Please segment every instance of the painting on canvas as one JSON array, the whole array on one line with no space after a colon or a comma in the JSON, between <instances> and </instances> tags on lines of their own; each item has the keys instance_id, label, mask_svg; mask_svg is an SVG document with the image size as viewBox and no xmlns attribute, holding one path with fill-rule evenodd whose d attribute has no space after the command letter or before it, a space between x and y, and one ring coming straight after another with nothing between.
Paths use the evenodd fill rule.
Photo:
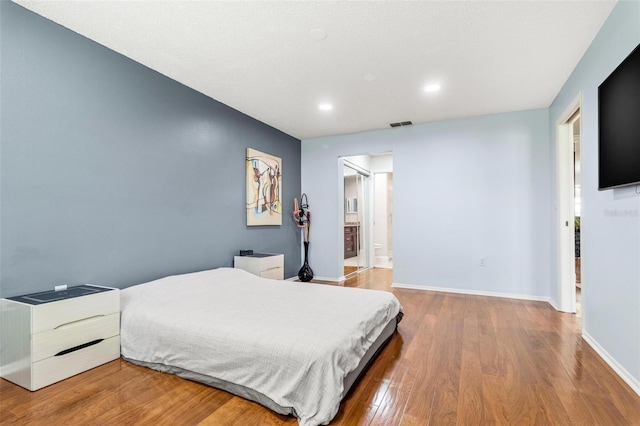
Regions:
<instances>
[{"instance_id":1,"label":"painting on canvas","mask_svg":"<svg viewBox=\"0 0 640 426\"><path fill-rule=\"evenodd\" d=\"M256 150L248 147L246 158L246 200L247 222L247 226L270 225L282 225L282 159Z\"/></svg>"}]
</instances>

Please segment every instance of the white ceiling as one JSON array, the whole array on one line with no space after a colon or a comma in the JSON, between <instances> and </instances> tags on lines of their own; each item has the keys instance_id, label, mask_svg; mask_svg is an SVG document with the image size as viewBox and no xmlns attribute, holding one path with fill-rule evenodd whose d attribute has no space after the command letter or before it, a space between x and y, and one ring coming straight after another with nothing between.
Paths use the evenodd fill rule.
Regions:
<instances>
[{"instance_id":1,"label":"white ceiling","mask_svg":"<svg viewBox=\"0 0 640 426\"><path fill-rule=\"evenodd\" d=\"M414 124L488 114L548 107L615 5L615 1L340 1L252 2L241 1L51 1L13 0L27 8L244 113L300 139L388 128L390 123L411 120ZM439 93L426 93L422 87L436 81L443 87ZM334 105L332 111L319 111L318 104L325 102ZM319 41L315 35L324 32L327 37Z\"/></svg>"}]
</instances>

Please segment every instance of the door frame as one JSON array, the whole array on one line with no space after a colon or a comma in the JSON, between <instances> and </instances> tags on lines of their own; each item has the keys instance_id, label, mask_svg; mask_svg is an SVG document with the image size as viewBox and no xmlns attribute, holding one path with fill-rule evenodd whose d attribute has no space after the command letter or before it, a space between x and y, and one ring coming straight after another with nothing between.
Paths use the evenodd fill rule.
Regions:
<instances>
[{"instance_id":1,"label":"door frame","mask_svg":"<svg viewBox=\"0 0 640 426\"><path fill-rule=\"evenodd\" d=\"M575 193L573 135L573 122L572 118L578 111L582 112L582 91L578 94L565 110L556 123L556 213L555 217L557 241L557 264L558 310L565 312L576 313L576 307L575 239ZM583 127L583 119L579 124Z\"/></svg>"},{"instance_id":2,"label":"door frame","mask_svg":"<svg viewBox=\"0 0 640 426\"><path fill-rule=\"evenodd\" d=\"M375 176L379 174L391 174L393 177L393 168L389 169L378 169L372 172L373 183L372 186L372 194L373 192L372 201L373 206L372 209L372 233L371 231L373 249L372 256L373 262L372 264L374 268L376 264L375 243L375 238L376 236L375 231L376 223L375 219L376 215L376 193ZM393 216L391 222L391 223L387 225L387 235L389 232L393 233ZM389 247L387 243L387 256L389 253ZM393 199L391 203L391 209L393 209ZM387 207L389 207L388 199L387 201ZM393 244L391 248L393 250Z\"/></svg>"}]
</instances>

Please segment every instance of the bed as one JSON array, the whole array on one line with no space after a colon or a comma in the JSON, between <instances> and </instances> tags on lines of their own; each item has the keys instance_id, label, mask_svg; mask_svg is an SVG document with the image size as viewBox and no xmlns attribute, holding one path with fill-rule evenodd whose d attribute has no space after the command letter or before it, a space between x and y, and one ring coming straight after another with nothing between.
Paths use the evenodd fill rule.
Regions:
<instances>
[{"instance_id":1,"label":"bed","mask_svg":"<svg viewBox=\"0 0 640 426\"><path fill-rule=\"evenodd\" d=\"M123 358L134 363L217 387L259 403L281 414L296 416L301 426L326 424L337 414L340 402L362 371L393 334L402 315L402 307L394 295L389 292L265 279L239 269L221 268L199 272L172 276L121 290L121 351Z\"/></svg>"}]
</instances>

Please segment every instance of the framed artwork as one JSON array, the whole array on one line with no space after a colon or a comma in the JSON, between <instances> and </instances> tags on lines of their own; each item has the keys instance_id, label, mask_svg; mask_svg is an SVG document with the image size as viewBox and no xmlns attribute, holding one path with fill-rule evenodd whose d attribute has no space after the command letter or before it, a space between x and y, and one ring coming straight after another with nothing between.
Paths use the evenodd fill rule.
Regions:
<instances>
[{"instance_id":1,"label":"framed artwork","mask_svg":"<svg viewBox=\"0 0 640 426\"><path fill-rule=\"evenodd\" d=\"M256 150L251 148L247 148L246 161L246 200L247 226L274 225L282 225L282 159Z\"/></svg>"}]
</instances>

